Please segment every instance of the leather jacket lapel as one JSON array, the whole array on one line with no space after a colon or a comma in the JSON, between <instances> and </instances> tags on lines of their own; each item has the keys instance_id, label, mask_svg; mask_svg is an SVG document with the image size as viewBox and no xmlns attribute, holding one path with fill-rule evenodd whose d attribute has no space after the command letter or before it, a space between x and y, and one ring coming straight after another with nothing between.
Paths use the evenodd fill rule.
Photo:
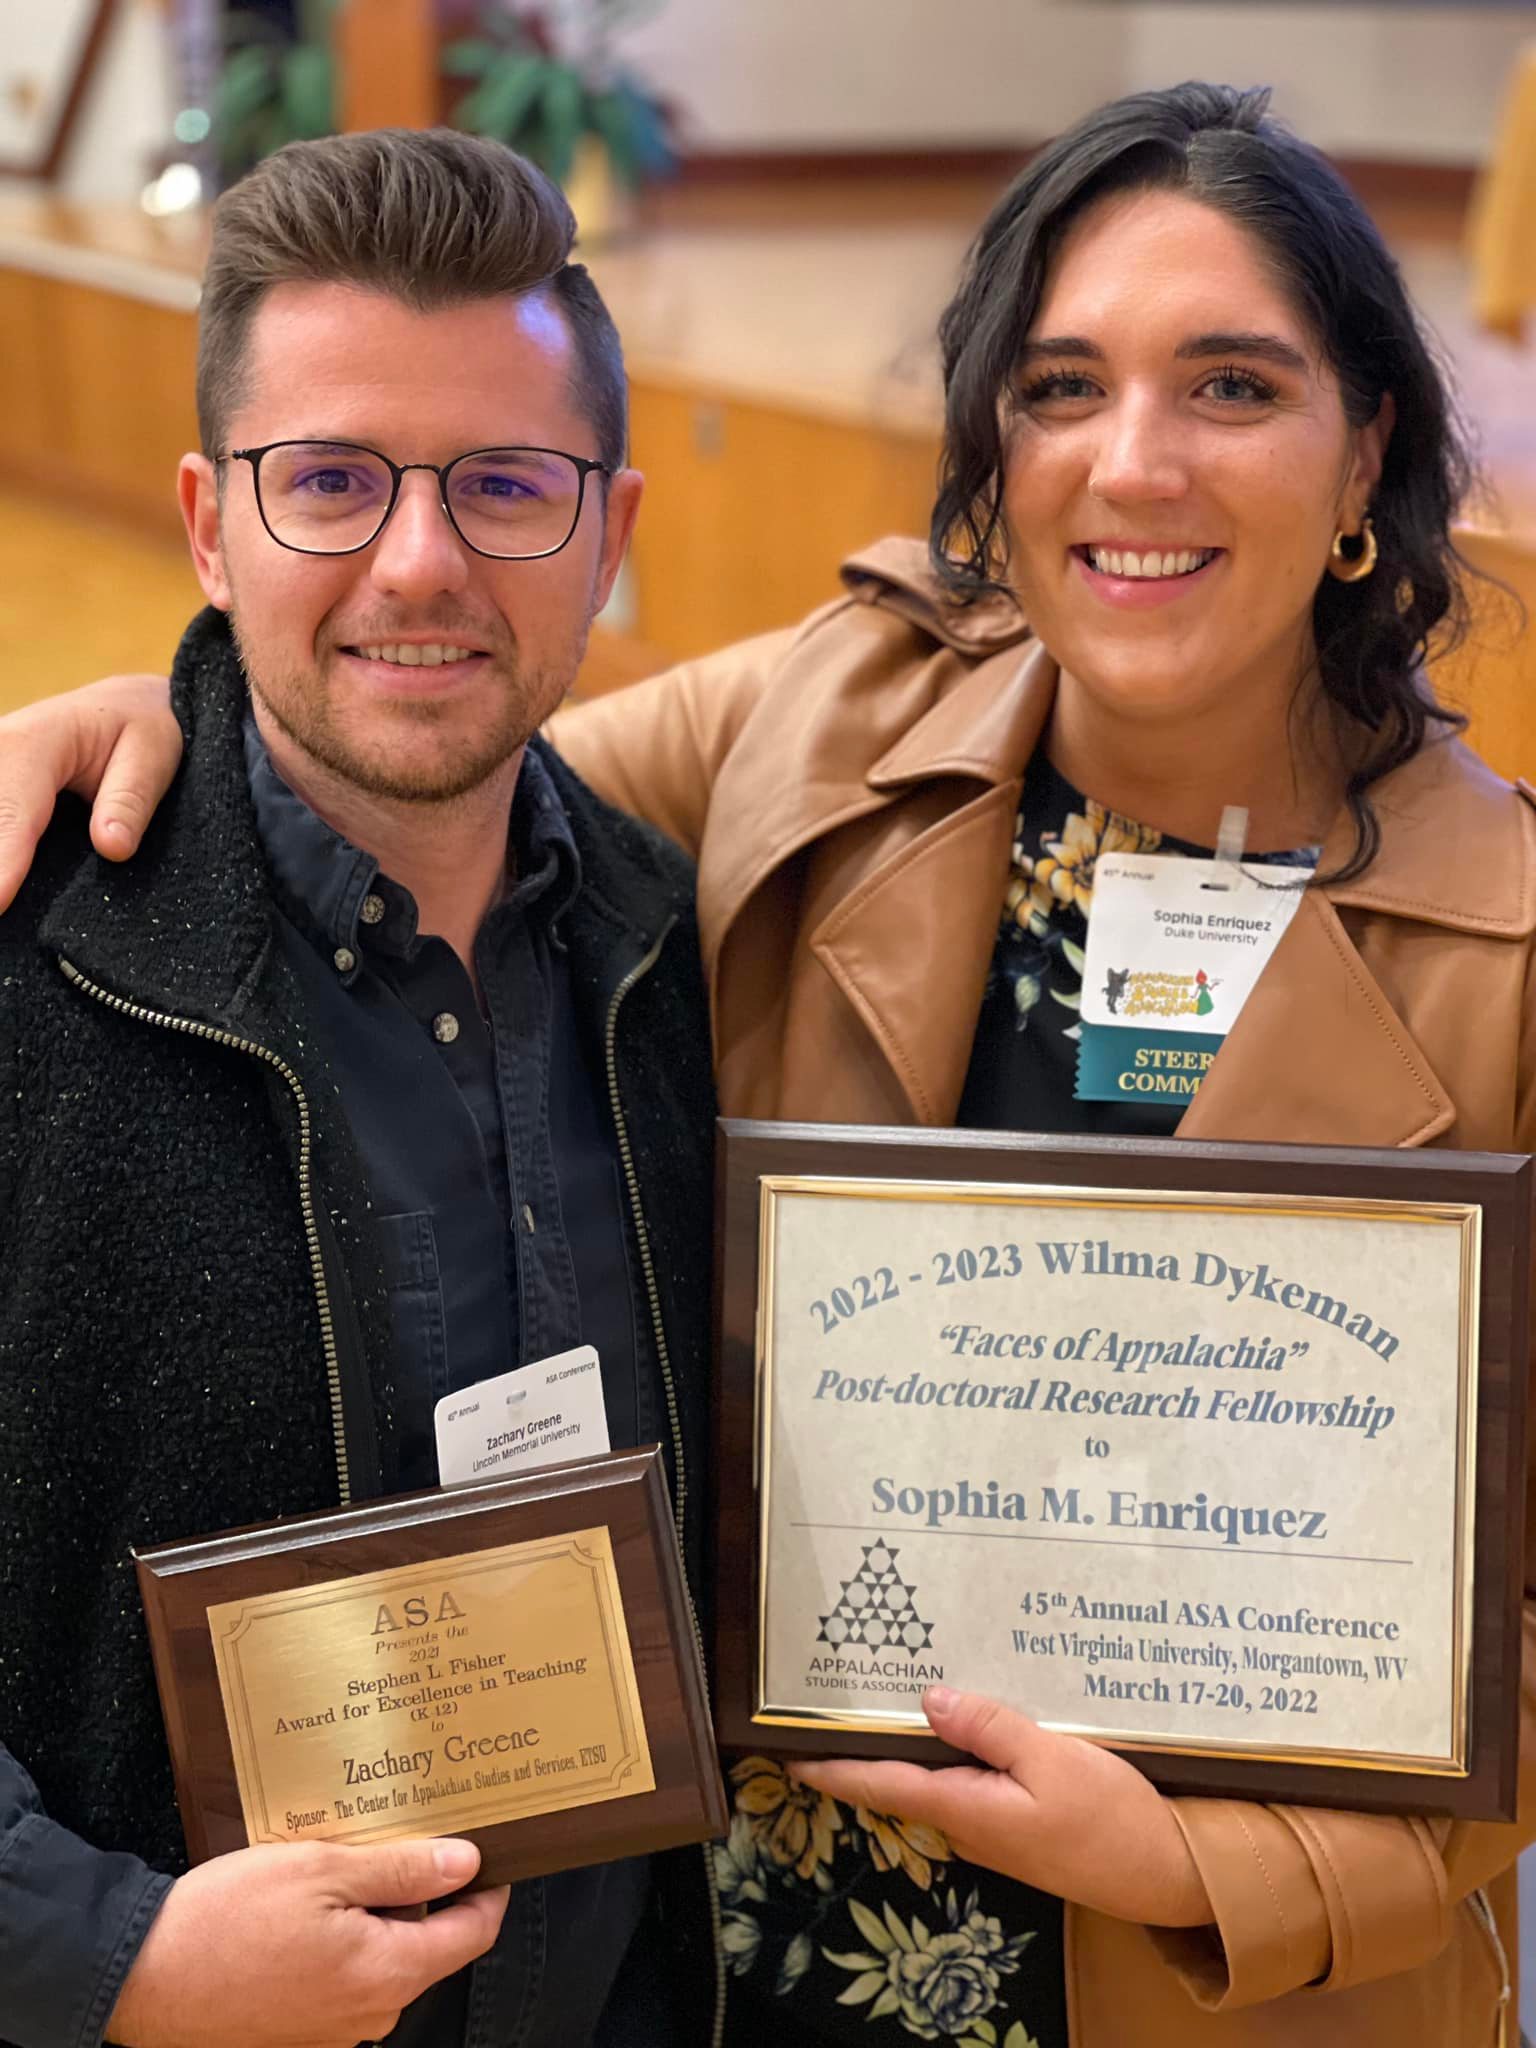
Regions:
<instances>
[{"instance_id":1,"label":"leather jacket lapel","mask_svg":"<svg viewBox=\"0 0 1536 2048\"><path fill-rule=\"evenodd\" d=\"M1309 890L1178 1128L1178 1136L1244 1141L1418 1147L1444 1135L1456 1121L1453 1100L1356 950L1326 894Z\"/></svg>"},{"instance_id":2,"label":"leather jacket lapel","mask_svg":"<svg viewBox=\"0 0 1536 2048\"><path fill-rule=\"evenodd\" d=\"M868 1027L896 1075L919 1123L934 1125L952 1121L963 1089L979 1007L996 940L1002 893L1022 782L1013 780L984 791L873 871L814 933L811 949Z\"/></svg>"}]
</instances>

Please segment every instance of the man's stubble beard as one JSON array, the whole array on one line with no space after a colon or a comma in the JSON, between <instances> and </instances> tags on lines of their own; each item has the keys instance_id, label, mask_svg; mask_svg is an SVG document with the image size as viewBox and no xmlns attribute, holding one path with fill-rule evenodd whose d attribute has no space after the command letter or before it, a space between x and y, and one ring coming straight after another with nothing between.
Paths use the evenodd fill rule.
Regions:
<instances>
[{"instance_id":1,"label":"man's stubble beard","mask_svg":"<svg viewBox=\"0 0 1536 2048\"><path fill-rule=\"evenodd\" d=\"M338 727L331 698L320 684L318 671L273 677L270 665L256 662L241 631L238 608L231 608L230 621L237 652L254 699L290 743L339 781L374 798L409 804L448 804L476 792L516 756L571 690L585 652L588 628L585 621L557 663L543 669L525 669L514 646L507 656L492 657L506 679L496 713L485 725L421 763L402 758L396 733L384 730L371 743ZM386 726L401 719L427 730L442 721L444 708L432 701L402 699L393 706Z\"/></svg>"}]
</instances>

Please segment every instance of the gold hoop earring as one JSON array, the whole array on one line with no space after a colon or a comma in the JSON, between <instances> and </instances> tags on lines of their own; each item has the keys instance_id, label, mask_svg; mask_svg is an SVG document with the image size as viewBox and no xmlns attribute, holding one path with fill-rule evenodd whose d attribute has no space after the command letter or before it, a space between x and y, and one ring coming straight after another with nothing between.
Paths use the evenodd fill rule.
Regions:
<instances>
[{"instance_id":1,"label":"gold hoop earring","mask_svg":"<svg viewBox=\"0 0 1536 2048\"><path fill-rule=\"evenodd\" d=\"M1337 580L1347 583L1356 583L1367 579L1377 566L1379 551L1372 520L1367 515L1363 520L1359 538L1363 552L1352 560L1343 554L1343 543L1346 537L1341 529L1336 535L1330 552L1329 571Z\"/></svg>"}]
</instances>

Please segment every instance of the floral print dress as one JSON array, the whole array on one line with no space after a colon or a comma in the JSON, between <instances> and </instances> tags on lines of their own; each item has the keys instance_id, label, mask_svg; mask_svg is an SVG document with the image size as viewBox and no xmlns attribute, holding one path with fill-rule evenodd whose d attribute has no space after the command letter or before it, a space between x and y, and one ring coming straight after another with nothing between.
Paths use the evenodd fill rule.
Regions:
<instances>
[{"instance_id":1,"label":"floral print dress","mask_svg":"<svg viewBox=\"0 0 1536 2048\"><path fill-rule=\"evenodd\" d=\"M779 1762L752 1756L731 1770L735 1807L729 1838L713 1850L726 1956L733 1976L725 2038L729 2048L787 2048L787 2044L935 2042L959 2048L1066 2048L1060 1902L998 1875L959 1863L943 1834L931 1827L848 1807L789 1779Z\"/></svg>"},{"instance_id":2,"label":"floral print dress","mask_svg":"<svg viewBox=\"0 0 1536 2048\"><path fill-rule=\"evenodd\" d=\"M1183 1107L1166 1101L1086 1102L1075 1099L1081 993L1096 860L1101 853L1203 854L1205 850L1139 825L1074 790L1041 753L1036 754L1026 774L998 935L958 1120L967 1128L1171 1135Z\"/></svg>"},{"instance_id":3,"label":"floral print dress","mask_svg":"<svg viewBox=\"0 0 1536 2048\"><path fill-rule=\"evenodd\" d=\"M914 2039L955 2048L1067 2048L1060 1900L962 1861L936 1829L840 1804L790 1780L778 1762L753 1756L733 1768L734 1812L729 1838L712 1852L731 1979L726 2048L789 2048L851 2042L895 2048ZM992 964L958 1122L969 1128L1169 1134L1183 1112L1177 1104L1079 1102L1074 1095L1082 981L1096 860L1102 852L1144 852L1209 857L1208 850L1141 826L1074 790L1041 753L1026 772ZM1311 865L1316 848L1262 859Z\"/></svg>"}]
</instances>

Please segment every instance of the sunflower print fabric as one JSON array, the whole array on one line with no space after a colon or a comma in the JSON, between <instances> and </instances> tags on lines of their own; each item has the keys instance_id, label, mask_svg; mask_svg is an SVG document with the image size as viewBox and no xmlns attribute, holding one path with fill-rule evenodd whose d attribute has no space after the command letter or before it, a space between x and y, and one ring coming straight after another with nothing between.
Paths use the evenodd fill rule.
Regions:
<instances>
[{"instance_id":1,"label":"sunflower print fabric","mask_svg":"<svg viewBox=\"0 0 1536 2048\"><path fill-rule=\"evenodd\" d=\"M733 1980L725 2040L735 2048L761 2043L934 2042L957 2048L1066 2048L1060 1942L1060 1903L1017 1883L960 1863L944 1835L929 1826L846 1806L789 1779L781 1763L752 1756L731 1770L735 1806L730 1835L712 1850L725 1950Z\"/></svg>"},{"instance_id":2,"label":"sunflower print fabric","mask_svg":"<svg viewBox=\"0 0 1536 2048\"><path fill-rule=\"evenodd\" d=\"M1013 941L1004 956L1005 978L1012 986L1017 1029L1026 1029L1032 1011L1044 997L1075 1013L1079 1010L1084 959L1082 947L1074 936L1080 927L1083 938L1091 911L1095 863L1101 854L1153 852L1162 848L1163 834L1137 825L1088 797L1060 823L1031 836L1021 812L1012 849L1009 881L1005 895L1003 937ZM1062 960L1077 986L1051 986L1052 958ZM1076 1022L1065 1027L1068 1038L1077 1036ZM1010 916L1018 940L1007 929Z\"/></svg>"}]
</instances>

